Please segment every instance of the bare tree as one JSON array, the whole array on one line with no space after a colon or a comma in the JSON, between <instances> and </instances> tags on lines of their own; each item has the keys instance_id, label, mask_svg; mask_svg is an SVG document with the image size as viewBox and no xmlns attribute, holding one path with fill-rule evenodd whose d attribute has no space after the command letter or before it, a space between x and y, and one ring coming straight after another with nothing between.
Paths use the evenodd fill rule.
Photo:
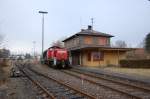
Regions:
<instances>
[{"instance_id":1,"label":"bare tree","mask_svg":"<svg viewBox=\"0 0 150 99\"><path fill-rule=\"evenodd\" d=\"M64 47L64 43L62 41L58 40L54 42L53 41L52 46L57 46L63 48Z\"/></svg>"},{"instance_id":2,"label":"bare tree","mask_svg":"<svg viewBox=\"0 0 150 99\"><path fill-rule=\"evenodd\" d=\"M126 42L121 40L117 40L115 43L115 47L124 48L128 47L127 46Z\"/></svg>"},{"instance_id":3,"label":"bare tree","mask_svg":"<svg viewBox=\"0 0 150 99\"><path fill-rule=\"evenodd\" d=\"M2 45L4 38L4 37L1 33L0 35L0 47Z\"/></svg>"},{"instance_id":4,"label":"bare tree","mask_svg":"<svg viewBox=\"0 0 150 99\"><path fill-rule=\"evenodd\" d=\"M145 44L144 45L145 41L144 39L143 41L139 43L136 47L139 48L144 48Z\"/></svg>"},{"instance_id":5,"label":"bare tree","mask_svg":"<svg viewBox=\"0 0 150 99\"><path fill-rule=\"evenodd\" d=\"M149 32L146 36L145 41L145 48L146 52L150 54L150 34Z\"/></svg>"}]
</instances>

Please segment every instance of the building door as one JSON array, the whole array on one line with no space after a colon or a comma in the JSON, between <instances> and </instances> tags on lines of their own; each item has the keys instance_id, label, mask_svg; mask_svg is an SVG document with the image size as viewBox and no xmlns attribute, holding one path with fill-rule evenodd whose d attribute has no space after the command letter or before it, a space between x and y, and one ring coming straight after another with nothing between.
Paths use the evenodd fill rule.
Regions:
<instances>
[{"instance_id":1,"label":"building door","mask_svg":"<svg viewBox=\"0 0 150 99\"><path fill-rule=\"evenodd\" d=\"M72 65L80 65L80 56L79 58L80 54L79 52L75 52L77 53L72 53Z\"/></svg>"}]
</instances>

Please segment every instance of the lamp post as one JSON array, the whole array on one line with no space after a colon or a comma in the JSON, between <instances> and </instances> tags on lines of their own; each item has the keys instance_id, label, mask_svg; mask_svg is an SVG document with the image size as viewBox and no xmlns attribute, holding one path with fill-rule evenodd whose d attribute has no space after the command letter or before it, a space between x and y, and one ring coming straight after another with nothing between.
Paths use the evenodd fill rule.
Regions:
<instances>
[{"instance_id":1,"label":"lamp post","mask_svg":"<svg viewBox=\"0 0 150 99\"><path fill-rule=\"evenodd\" d=\"M35 56L35 47L36 41L33 41L33 56L35 59L36 54Z\"/></svg>"},{"instance_id":2,"label":"lamp post","mask_svg":"<svg viewBox=\"0 0 150 99\"><path fill-rule=\"evenodd\" d=\"M41 55L42 57L41 56L42 60L43 62L43 56L44 44L44 14L45 14L49 13L45 11L39 11L40 14L42 14L42 51Z\"/></svg>"}]
</instances>

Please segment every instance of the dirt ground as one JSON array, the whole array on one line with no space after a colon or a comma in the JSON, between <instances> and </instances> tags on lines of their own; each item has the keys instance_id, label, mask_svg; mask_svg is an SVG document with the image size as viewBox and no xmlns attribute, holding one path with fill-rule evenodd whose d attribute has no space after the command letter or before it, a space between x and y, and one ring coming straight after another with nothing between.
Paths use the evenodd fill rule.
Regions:
<instances>
[{"instance_id":1,"label":"dirt ground","mask_svg":"<svg viewBox=\"0 0 150 99\"><path fill-rule=\"evenodd\" d=\"M13 65L8 65L10 66L0 66L0 99L37 99L36 96L37 96L36 93L35 89L31 87L33 87L33 86L31 82L27 79L25 79L27 78L22 76L20 77L13 77L15 78L10 77L10 71Z\"/></svg>"},{"instance_id":2,"label":"dirt ground","mask_svg":"<svg viewBox=\"0 0 150 99\"><path fill-rule=\"evenodd\" d=\"M25 78L11 78L9 85L8 83L7 95L7 99L37 99L36 96L36 95L35 91L30 87L32 87L31 84L32 86L31 82L27 81L29 80Z\"/></svg>"}]
</instances>

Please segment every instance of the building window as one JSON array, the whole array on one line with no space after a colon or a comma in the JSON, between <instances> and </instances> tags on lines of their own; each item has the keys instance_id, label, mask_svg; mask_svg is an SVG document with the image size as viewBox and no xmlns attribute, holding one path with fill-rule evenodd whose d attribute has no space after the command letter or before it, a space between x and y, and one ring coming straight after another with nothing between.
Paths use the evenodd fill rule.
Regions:
<instances>
[{"instance_id":1,"label":"building window","mask_svg":"<svg viewBox=\"0 0 150 99\"><path fill-rule=\"evenodd\" d=\"M91 61L91 55L90 51L87 55L87 60L90 61Z\"/></svg>"},{"instance_id":2,"label":"building window","mask_svg":"<svg viewBox=\"0 0 150 99\"><path fill-rule=\"evenodd\" d=\"M92 44L92 37L88 36L84 38L84 43L87 44Z\"/></svg>"},{"instance_id":3,"label":"building window","mask_svg":"<svg viewBox=\"0 0 150 99\"><path fill-rule=\"evenodd\" d=\"M101 37L99 39L99 44L104 46L104 44L105 46L107 42L107 38Z\"/></svg>"},{"instance_id":4,"label":"building window","mask_svg":"<svg viewBox=\"0 0 150 99\"><path fill-rule=\"evenodd\" d=\"M76 46L76 39L74 37L73 42L73 46Z\"/></svg>"},{"instance_id":5,"label":"building window","mask_svg":"<svg viewBox=\"0 0 150 99\"><path fill-rule=\"evenodd\" d=\"M104 53L102 52L92 52L93 61L103 60L104 58Z\"/></svg>"},{"instance_id":6,"label":"building window","mask_svg":"<svg viewBox=\"0 0 150 99\"><path fill-rule=\"evenodd\" d=\"M72 46L70 47L74 46L74 40L72 38L70 46Z\"/></svg>"},{"instance_id":7,"label":"building window","mask_svg":"<svg viewBox=\"0 0 150 99\"><path fill-rule=\"evenodd\" d=\"M98 43L99 38L97 37L93 37L93 44L98 45L99 41Z\"/></svg>"},{"instance_id":8,"label":"building window","mask_svg":"<svg viewBox=\"0 0 150 99\"><path fill-rule=\"evenodd\" d=\"M107 38L107 45L111 46L110 45L110 38Z\"/></svg>"},{"instance_id":9,"label":"building window","mask_svg":"<svg viewBox=\"0 0 150 99\"><path fill-rule=\"evenodd\" d=\"M76 38L76 43L79 44L79 37Z\"/></svg>"}]
</instances>

